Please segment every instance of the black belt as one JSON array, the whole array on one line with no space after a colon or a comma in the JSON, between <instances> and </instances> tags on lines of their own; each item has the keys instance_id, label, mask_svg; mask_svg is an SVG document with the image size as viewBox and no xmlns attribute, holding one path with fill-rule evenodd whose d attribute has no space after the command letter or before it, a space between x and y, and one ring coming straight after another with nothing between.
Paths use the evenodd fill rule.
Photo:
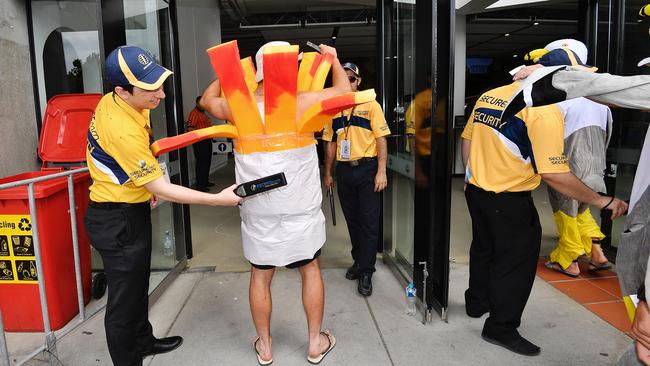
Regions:
<instances>
[{"instance_id":1,"label":"black belt","mask_svg":"<svg viewBox=\"0 0 650 366\"><path fill-rule=\"evenodd\" d=\"M466 190L469 190L488 195L508 196L523 197L530 197L531 195L531 191L509 192L506 191L498 193L490 191L487 191L481 188L471 184L467 184Z\"/></svg>"},{"instance_id":2,"label":"black belt","mask_svg":"<svg viewBox=\"0 0 650 366\"><path fill-rule=\"evenodd\" d=\"M111 202L99 202L89 201L89 206L100 209L105 209L109 210L111 209L115 209L134 208L150 204L148 201L137 203L133 203Z\"/></svg>"},{"instance_id":3,"label":"black belt","mask_svg":"<svg viewBox=\"0 0 650 366\"><path fill-rule=\"evenodd\" d=\"M370 162L376 161L378 159L375 157L364 157L359 159L350 161L338 161L338 163L347 165L352 166L357 166Z\"/></svg>"}]
</instances>

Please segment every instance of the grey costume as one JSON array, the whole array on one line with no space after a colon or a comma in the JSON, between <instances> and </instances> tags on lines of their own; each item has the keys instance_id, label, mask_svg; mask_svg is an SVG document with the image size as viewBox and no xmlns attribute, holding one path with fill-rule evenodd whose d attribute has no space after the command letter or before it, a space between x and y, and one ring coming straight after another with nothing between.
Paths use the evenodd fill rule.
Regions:
<instances>
[{"instance_id":1,"label":"grey costume","mask_svg":"<svg viewBox=\"0 0 650 366\"><path fill-rule=\"evenodd\" d=\"M605 155L612 129L612 118L611 111L606 107L583 98L578 98L557 104L563 114L565 121L565 140L564 149L572 172L584 183L592 189L598 192L605 192L606 188L604 183ZM578 213L586 210L589 205L563 195L549 187L549 197L553 212L561 211L567 215L575 218Z\"/></svg>"}]
</instances>

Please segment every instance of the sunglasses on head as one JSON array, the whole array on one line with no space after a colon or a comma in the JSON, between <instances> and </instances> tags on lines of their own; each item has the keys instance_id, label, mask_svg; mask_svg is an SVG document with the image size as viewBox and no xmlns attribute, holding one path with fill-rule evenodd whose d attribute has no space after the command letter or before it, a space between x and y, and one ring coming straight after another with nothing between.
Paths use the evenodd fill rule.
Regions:
<instances>
[{"instance_id":1,"label":"sunglasses on head","mask_svg":"<svg viewBox=\"0 0 650 366\"><path fill-rule=\"evenodd\" d=\"M348 79L350 83L356 82L358 79L357 77L353 76L348 76Z\"/></svg>"}]
</instances>

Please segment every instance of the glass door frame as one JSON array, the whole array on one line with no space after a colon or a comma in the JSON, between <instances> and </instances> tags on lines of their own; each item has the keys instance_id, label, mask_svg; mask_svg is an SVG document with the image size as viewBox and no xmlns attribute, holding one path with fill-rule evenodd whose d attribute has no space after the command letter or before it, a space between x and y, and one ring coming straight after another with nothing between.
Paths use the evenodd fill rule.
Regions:
<instances>
[{"instance_id":1,"label":"glass door frame","mask_svg":"<svg viewBox=\"0 0 650 366\"><path fill-rule=\"evenodd\" d=\"M427 208L427 217L418 217L412 229L416 232L418 226L425 226L428 233L413 241L413 271L407 274L398 261L389 254L397 244L393 242L392 220L394 215L392 201L389 197L384 200L384 233L383 238L384 260L404 286L411 281L417 285L423 282L426 272L426 296L422 296L422 291L418 291L419 304L423 317L423 322L430 322L432 318L432 311L436 311L443 320L447 320L449 281L449 261L451 198L451 183L454 154L453 106L454 98L454 76L455 8L453 0L433 0L431 1L407 1L416 4L416 18L424 21L425 31L430 33L430 57L422 57L431 63L418 70L431 70L428 82L431 87L431 154L426 172L430 180L424 201ZM397 100L397 95L392 91L399 76L394 74L399 71L388 62L394 57L400 57L392 50L395 23L393 13L393 4L406 1L390 0L377 0L378 14L377 33L381 35L380 43L381 57L378 62L380 93L381 102L387 121L392 121L394 116L392 99ZM416 216L415 208L409 214ZM422 43L416 41L416 49ZM414 205L419 200L414 196ZM437 133L435 126L440 126ZM417 27L419 33L423 30Z\"/></svg>"}]
</instances>

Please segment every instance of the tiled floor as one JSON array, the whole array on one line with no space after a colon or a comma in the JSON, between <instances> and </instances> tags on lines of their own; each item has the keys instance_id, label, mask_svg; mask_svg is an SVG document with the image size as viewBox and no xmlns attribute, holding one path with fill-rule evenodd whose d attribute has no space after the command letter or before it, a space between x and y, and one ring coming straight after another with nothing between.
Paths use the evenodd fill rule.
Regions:
<instances>
[{"instance_id":1,"label":"tiled floor","mask_svg":"<svg viewBox=\"0 0 650 366\"><path fill-rule=\"evenodd\" d=\"M538 264L537 275L544 280L615 327L623 332L628 333L631 328L631 323L624 305L618 279L615 272L611 270L595 271L589 271L587 263L580 263L581 274L578 278L573 278L549 269L543 266L547 259L543 256Z\"/></svg>"}]
</instances>

